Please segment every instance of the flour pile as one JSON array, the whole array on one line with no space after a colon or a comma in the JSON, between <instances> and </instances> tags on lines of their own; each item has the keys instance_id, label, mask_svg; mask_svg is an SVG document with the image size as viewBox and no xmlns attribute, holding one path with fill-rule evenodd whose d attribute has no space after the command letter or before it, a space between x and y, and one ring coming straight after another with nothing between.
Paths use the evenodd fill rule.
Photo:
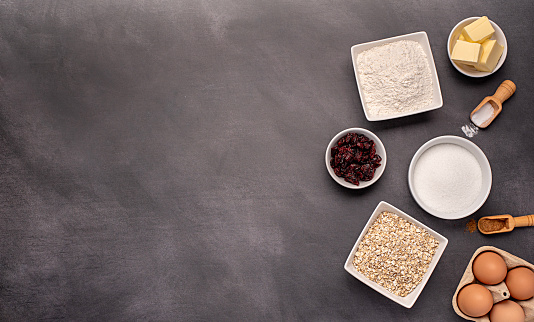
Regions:
<instances>
[{"instance_id":1,"label":"flour pile","mask_svg":"<svg viewBox=\"0 0 534 322\"><path fill-rule=\"evenodd\" d=\"M368 114L374 116L393 116L401 113L412 112L428 107L433 101L433 83L428 59L422 47L418 42L409 40L402 40L371 48L362 52L357 57L357 66L362 92L366 105Z\"/></svg>"}]
</instances>

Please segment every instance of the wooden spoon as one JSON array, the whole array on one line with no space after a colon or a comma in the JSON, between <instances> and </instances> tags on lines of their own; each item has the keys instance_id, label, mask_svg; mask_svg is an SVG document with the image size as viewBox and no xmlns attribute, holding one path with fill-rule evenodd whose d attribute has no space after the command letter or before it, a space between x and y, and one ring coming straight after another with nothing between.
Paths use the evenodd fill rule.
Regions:
<instances>
[{"instance_id":1,"label":"wooden spoon","mask_svg":"<svg viewBox=\"0 0 534 322\"><path fill-rule=\"evenodd\" d=\"M489 118L480 124L476 125L480 128L486 128L498 115L502 110L502 105L504 101L505 101L514 94L516 90L516 86L513 82L509 80L504 80L498 88L493 96L489 96L485 97L479 105L471 112L470 117L472 121L476 124L477 123L473 121L473 116L485 103L490 103L493 109L493 115Z\"/></svg>"},{"instance_id":2,"label":"wooden spoon","mask_svg":"<svg viewBox=\"0 0 534 322\"><path fill-rule=\"evenodd\" d=\"M488 216L480 218L478 222L478 228L481 233L486 234L492 234L499 233L508 232L512 231L515 227L519 227L534 226L534 214L518 217L513 217L508 214L503 214L505 215ZM504 227L498 230L489 231L484 229L484 224L481 223L486 220L489 224L492 220L493 222L499 224L499 222L504 223Z\"/></svg>"}]
</instances>

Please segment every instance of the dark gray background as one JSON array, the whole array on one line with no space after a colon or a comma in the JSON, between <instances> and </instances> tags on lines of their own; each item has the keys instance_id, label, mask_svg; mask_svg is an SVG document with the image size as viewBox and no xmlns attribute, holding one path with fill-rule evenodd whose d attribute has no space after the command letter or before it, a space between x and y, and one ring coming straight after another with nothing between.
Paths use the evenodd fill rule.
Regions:
<instances>
[{"instance_id":1,"label":"dark gray background","mask_svg":"<svg viewBox=\"0 0 534 322\"><path fill-rule=\"evenodd\" d=\"M246 1L242 0L186 1L20 1L0 0L0 320L276 320L447 321L462 320L452 310L451 297L474 250L483 245L495 246L534 262L533 228L520 228L508 234L489 236L464 231L468 220L491 214L521 215L534 212L533 89L532 43L534 6L530 0L514 1ZM512 79L519 87L495 122L472 139L486 154L493 169L493 187L487 203L474 215L454 222L435 218L421 210L409 194L407 179L408 165L417 148L433 137L449 134L465 137L460 126L467 124L470 111L505 79ZM393 204L447 237L450 243L414 308L405 309L356 280L342 269L344 262L373 209L382 199ZM389 121L367 122L362 110L350 56L351 45L418 31L428 32L445 104L440 110ZM361 191L350 191L333 182L325 169L324 152L333 135L349 127L364 127L376 133L386 145L388 160L386 171L376 185ZM504 30L510 47L504 67L490 77L476 80L459 74L448 61L446 46L449 31L464 17L487 15Z\"/></svg>"}]
</instances>

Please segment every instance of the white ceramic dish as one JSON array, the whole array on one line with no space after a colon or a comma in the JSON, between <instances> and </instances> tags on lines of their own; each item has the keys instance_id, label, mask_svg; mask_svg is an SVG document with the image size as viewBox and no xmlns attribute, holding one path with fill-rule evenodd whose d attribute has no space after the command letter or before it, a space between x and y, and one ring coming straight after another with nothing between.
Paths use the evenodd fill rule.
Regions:
<instances>
[{"instance_id":1,"label":"white ceramic dish","mask_svg":"<svg viewBox=\"0 0 534 322\"><path fill-rule=\"evenodd\" d=\"M443 219L458 219L466 217L477 211L485 202L489 195L492 184L492 174L490 164L483 151L475 144L467 139L456 136L441 136L430 140L421 146L412 158L409 168L408 179L410 191L413 197L420 207L430 214ZM481 168L482 174L482 185L481 190L478 196L471 206L459 212L449 213L441 212L431 208L424 203L415 192L414 182L413 178L414 174L414 170L421 155L430 148L440 144L455 144L464 148L471 152L478 162Z\"/></svg>"},{"instance_id":2,"label":"white ceramic dish","mask_svg":"<svg viewBox=\"0 0 534 322\"><path fill-rule=\"evenodd\" d=\"M454 44L458 39L461 33L461 31L464 27L480 18L481 17L471 17L463 20L456 25L452 30L448 38L447 48L449 59L454 67L461 73L467 76L474 77L484 77L492 74L496 72L503 64L507 56L508 48L506 38L502 30L497 24L490 20L491 25L495 30L495 32L491 39L495 40L504 47L503 52L495 68L492 72L482 72L475 69L474 67L462 64L458 64L451 60L451 56Z\"/></svg>"},{"instance_id":3,"label":"white ceramic dish","mask_svg":"<svg viewBox=\"0 0 534 322\"><path fill-rule=\"evenodd\" d=\"M327 147L325 155L325 161L327 170L333 179L338 183L343 186L347 188L354 189L360 189L365 188L371 185L377 181L382 175L385 170L387 159L386 151L384 146L380 139L372 132L368 130L361 128L349 128L338 133L330 142ZM362 134L374 141L376 145L375 149L377 154L382 158L381 166L376 169L373 179L369 181L360 181L358 185L353 184L348 182L343 178L336 175L330 164L331 154L331 148L336 145L340 138L346 135L348 133L353 133Z\"/></svg>"},{"instance_id":4,"label":"white ceramic dish","mask_svg":"<svg viewBox=\"0 0 534 322\"><path fill-rule=\"evenodd\" d=\"M382 200L375 209L357 240L346 261L344 267L346 271L366 285L390 299L407 308L411 308L414 304L424 288L437 264L445 249L448 243L448 239L439 234L425 225L416 220L401 210ZM400 217L419 227L424 229L440 243L433 257L430 265L424 276L422 281L411 293L404 297L393 294L383 287L372 281L362 274L358 272L352 263L356 252L362 239L365 235L378 216L378 215L384 211L391 212L396 214Z\"/></svg>"},{"instance_id":5,"label":"white ceramic dish","mask_svg":"<svg viewBox=\"0 0 534 322\"><path fill-rule=\"evenodd\" d=\"M397 118L420 113L436 109L442 107L443 103L439 82L432 53L426 32L423 31L394 37L355 45L351 47L351 53L353 65L359 93L365 115L368 121L377 121ZM358 70L357 61L358 54L371 48L401 40L410 40L418 42L422 47L428 59L428 63L431 71L433 86L433 96L432 103L425 108L417 111L401 113L394 115L387 116L383 115L381 116L369 115L366 105L361 86L361 82Z\"/></svg>"}]
</instances>

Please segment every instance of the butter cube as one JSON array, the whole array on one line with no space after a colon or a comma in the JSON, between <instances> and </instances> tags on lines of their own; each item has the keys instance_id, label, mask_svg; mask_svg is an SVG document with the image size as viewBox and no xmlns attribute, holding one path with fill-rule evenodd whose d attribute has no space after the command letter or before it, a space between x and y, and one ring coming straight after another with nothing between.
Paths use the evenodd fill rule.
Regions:
<instances>
[{"instance_id":1,"label":"butter cube","mask_svg":"<svg viewBox=\"0 0 534 322\"><path fill-rule=\"evenodd\" d=\"M455 44L452 51L451 58L454 62L474 66L478 64L483 52L481 44L468 42L466 41L458 40Z\"/></svg>"},{"instance_id":2,"label":"butter cube","mask_svg":"<svg viewBox=\"0 0 534 322\"><path fill-rule=\"evenodd\" d=\"M467 41L464 36L465 35L461 34L460 35L458 39L458 40Z\"/></svg>"},{"instance_id":3,"label":"butter cube","mask_svg":"<svg viewBox=\"0 0 534 322\"><path fill-rule=\"evenodd\" d=\"M494 70L503 52L504 48L502 45L498 44L496 40L487 40L481 44L483 49L483 53L478 64L474 66L478 71L490 72Z\"/></svg>"},{"instance_id":4,"label":"butter cube","mask_svg":"<svg viewBox=\"0 0 534 322\"><path fill-rule=\"evenodd\" d=\"M462 30L462 34L467 41L481 43L488 39L492 37L495 31L488 19L487 16L483 16L472 23L468 25Z\"/></svg>"}]
</instances>

